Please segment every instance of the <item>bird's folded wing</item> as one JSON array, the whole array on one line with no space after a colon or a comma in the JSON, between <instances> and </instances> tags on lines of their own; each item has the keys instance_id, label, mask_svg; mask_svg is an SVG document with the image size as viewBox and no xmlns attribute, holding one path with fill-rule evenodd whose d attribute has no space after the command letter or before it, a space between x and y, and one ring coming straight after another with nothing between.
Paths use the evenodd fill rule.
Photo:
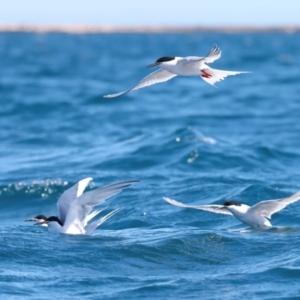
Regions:
<instances>
[{"instance_id":1,"label":"bird's folded wing","mask_svg":"<svg viewBox=\"0 0 300 300\"><path fill-rule=\"evenodd\" d=\"M146 87L151 85L169 80L177 75L170 72L161 68L156 71L151 73L140 81L138 84L131 88L125 91L119 93L113 94L105 95L102 97L109 98L114 98L119 97L133 90L135 90Z\"/></svg>"},{"instance_id":2,"label":"bird's folded wing","mask_svg":"<svg viewBox=\"0 0 300 300\"><path fill-rule=\"evenodd\" d=\"M208 55L203 58L202 59L203 62L207 63L211 63L220 58L221 56L221 50L216 46L218 45L214 45L212 49L211 50Z\"/></svg>"},{"instance_id":3,"label":"bird's folded wing","mask_svg":"<svg viewBox=\"0 0 300 300\"><path fill-rule=\"evenodd\" d=\"M73 201L78 197L81 196L88 184L92 179L93 178L86 178L82 180L81 180L63 193L58 200L57 205L59 214L59 218L64 224L65 219L71 203Z\"/></svg>"},{"instance_id":4,"label":"bird's folded wing","mask_svg":"<svg viewBox=\"0 0 300 300\"><path fill-rule=\"evenodd\" d=\"M163 197L164 200L170 204L174 205L175 206L186 208L196 209L199 210L203 210L212 212L222 214L232 215L232 213L226 209L223 205L204 205L194 206L186 205L173 199Z\"/></svg>"},{"instance_id":5,"label":"bird's folded wing","mask_svg":"<svg viewBox=\"0 0 300 300\"><path fill-rule=\"evenodd\" d=\"M272 214L276 213L284 208L288 205L292 203L300 200L300 191L297 192L289 197L280 199L272 200L268 200L262 201L252 206L249 210L249 212L260 214L266 217L267 218L271 218Z\"/></svg>"}]
</instances>

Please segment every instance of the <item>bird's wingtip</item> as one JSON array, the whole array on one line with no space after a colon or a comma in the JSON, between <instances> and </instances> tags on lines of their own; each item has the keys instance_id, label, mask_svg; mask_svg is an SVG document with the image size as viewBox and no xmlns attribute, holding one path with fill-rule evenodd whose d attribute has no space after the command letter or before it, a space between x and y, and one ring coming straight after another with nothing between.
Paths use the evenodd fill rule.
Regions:
<instances>
[{"instance_id":1,"label":"bird's wingtip","mask_svg":"<svg viewBox=\"0 0 300 300\"><path fill-rule=\"evenodd\" d=\"M137 183L143 181L139 179L132 179L134 180L130 180L130 181L132 184Z\"/></svg>"},{"instance_id":2,"label":"bird's wingtip","mask_svg":"<svg viewBox=\"0 0 300 300\"><path fill-rule=\"evenodd\" d=\"M121 92L120 93L112 94L103 95L103 98L107 98L110 99L119 97L127 93Z\"/></svg>"},{"instance_id":3,"label":"bird's wingtip","mask_svg":"<svg viewBox=\"0 0 300 300\"><path fill-rule=\"evenodd\" d=\"M166 201L167 202L173 201L171 200L173 199L166 197L162 197L162 199Z\"/></svg>"}]
</instances>

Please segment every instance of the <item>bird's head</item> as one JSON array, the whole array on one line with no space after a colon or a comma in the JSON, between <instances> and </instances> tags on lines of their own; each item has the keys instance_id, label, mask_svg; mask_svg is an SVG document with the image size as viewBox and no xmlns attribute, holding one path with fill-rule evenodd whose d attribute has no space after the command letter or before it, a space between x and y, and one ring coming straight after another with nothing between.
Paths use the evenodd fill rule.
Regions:
<instances>
[{"instance_id":1,"label":"bird's head","mask_svg":"<svg viewBox=\"0 0 300 300\"><path fill-rule=\"evenodd\" d=\"M241 206L241 204L233 200L228 200L224 202L224 207L237 206Z\"/></svg>"},{"instance_id":2,"label":"bird's head","mask_svg":"<svg viewBox=\"0 0 300 300\"><path fill-rule=\"evenodd\" d=\"M228 200L227 201L226 200L221 208L225 209L224 208L233 213L234 212L246 212L249 207L246 205L240 203L233 200Z\"/></svg>"},{"instance_id":3,"label":"bird's head","mask_svg":"<svg viewBox=\"0 0 300 300\"><path fill-rule=\"evenodd\" d=\"M48 219L47 218L47 217L41 214L39 215L38 215L32 218L25 220L26 221L35 221L36 223L37 224L42 222Z\"/></svg>"},{"instance_id":4,"label":"bird's head","mask_svg":"<svg viewBox=\"0 0 300 300\"><path fill-rule=\"evenodd\" d=\"M147 68L152 67L164 64L169 64L175 61L176 59L176 57L172 57L167 56L163 57L162 57L156 60L157 61L146 66L149 67Z\"/></svg>"}]
</instances>

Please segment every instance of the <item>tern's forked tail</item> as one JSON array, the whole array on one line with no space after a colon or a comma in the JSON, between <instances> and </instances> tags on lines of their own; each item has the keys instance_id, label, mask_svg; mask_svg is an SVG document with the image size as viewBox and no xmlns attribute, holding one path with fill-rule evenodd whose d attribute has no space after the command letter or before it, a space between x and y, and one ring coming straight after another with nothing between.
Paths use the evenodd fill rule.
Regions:
<instances>
[{"instance_id":1,"label":"tern's forked tail","mask_svg":"<svg viewBox=\"0 0 300 300\"><path fill-rule=\"evenodd\" d=\"M236 75L244 73L250 73L252 72L242 71L228 71L215 69L207 67L208 68L201 69L200 71L200 75L202 78L204 80L210 84L214 86L215 83L223 80L228 76Z\"/></svg>"}]
</instances>

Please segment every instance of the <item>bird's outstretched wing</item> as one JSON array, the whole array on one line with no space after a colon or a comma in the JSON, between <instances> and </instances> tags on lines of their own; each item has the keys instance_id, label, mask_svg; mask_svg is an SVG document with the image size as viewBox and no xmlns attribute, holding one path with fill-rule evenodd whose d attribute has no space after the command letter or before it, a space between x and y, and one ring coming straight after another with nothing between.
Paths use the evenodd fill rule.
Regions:
<instances>
[{"instance_id":1,"label":"bird's outstretched wing","mask_svg":"<svg viewBox=\"0 0 300 300\"><path fill-rule=\"evenodd\" d=\"M223 214L232 215L232 213L226 209L223 205L206 205L192 206L186 205L173 199L163 197L164 200L170 204L172 204L172 205L184 208L189 208L194 209L207 211L216 213Z\"/></svg>"},{"instance_id":2,"label":"bird's outstretched wing","mask_svg":"<svg viewBox=\"0 0 300 300\"><path fill-rule=\"evenodd\" d=\"M221 57L221 51L215 44L209 53L209 54L204 57L193 56L189 56L185 57L185 63L190 63L188 62L194 63L198 62L202 64L205 63L211 63L215 61L216 60Z\"/></svg>"},{"instance_id":3,"label":"bird's outstretched wing","mask_svg":"<svg viewBox=\"0 0 300 300\"><path fill-rule=\"evenodd\" d=\"M128 180L130 181L125 181L112 184L93 190L83 194L77 198L71 204L67 214L64 226L67 231L72 231L72 228L76 228L76 231L81 231L79 232L84 233L84 228L85 220L95 206L99 205L109 198L119 193L124 189L129 187L133 184L141 180Z\"/></svg>"},{"instance_id":4,"label":"bird's outstretched wing","mask_svg":"<svg viewBox=\"0 0 300 300\"><path fill-rule=\"evenodd\" d=\"M206 56L202 58L202 61L206 63L211 63L220 58L221 56L221 50L216 46L218 45L214 45L210 52Z\"/></svg>"},{"instance_id":5,"label":"bird's outstretched wing","mask_svg":"<svg viewBox=\"0 0 300 300\"><path fill-rule=\"evenodd\" d=\"M86 178L82 180L81 180L63 193L58 200L57 205L59 214L59 218L63 224L65 222L66 216L69 209L70 205L77 197L81 196L88 184L92 179L93 178Z\"/></svg>"},{"instance_id":6,"label":"bird's outstretched wing","mask_svg":"<svg viewBox=\"0 0 300 300\"><path fill-rule=\"evenodd\" d=\"M249 209L249 213L251 212L256 214L260 214L270 219L272 215L273 214L281 210L287 206L288 205L292 203L300 200L300 191L297 192L289 197L280 199L272 200L268 200L262 201L254 205Z\"/></svg>"},{"instance_id":7,"label":"bird's outstretched wing","mask_svg":"<svg viewBox=\"0 0 300 300\"><path fill-rule=\"evenodd\" d=\"M170 72L164 69L161 68L156 71L151 73L147 76L142 79L138 84L131 88L125 91L119 93L113 94L104 95L103 97L106 98L114 98L119 97L133 90L135 90L149 86L157 83L164 82L169 80L177 75Z\"/></svg>"}]
</instances>

